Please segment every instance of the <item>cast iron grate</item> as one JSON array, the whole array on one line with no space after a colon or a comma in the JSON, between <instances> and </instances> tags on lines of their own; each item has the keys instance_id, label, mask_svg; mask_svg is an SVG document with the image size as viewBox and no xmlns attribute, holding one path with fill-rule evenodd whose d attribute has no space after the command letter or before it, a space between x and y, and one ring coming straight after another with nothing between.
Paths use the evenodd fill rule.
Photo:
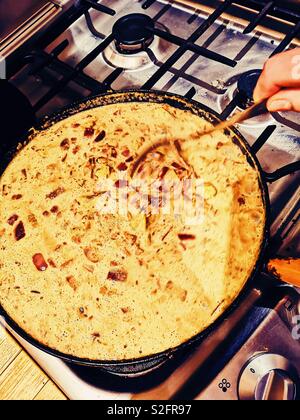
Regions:
<instances>
[{"instance_id":1,"label":"cast iron grate","mask_svg":"<svg viewBox=\"0 0 300 420\"><path fill-rule=\"evenodd\" d=\"M34 112L39 111L71 82L75 82L87 89L93 94L103 93L111 89L113 82L124 72L123 68L116 68L101 82L94 80L83 72L116 38L113 32L106 37L95 29L90 13L91 8L109 16L114 16L117 12L109 7L105 6L96 0L77 0L66 16L37 41L34 52L26 58L33 60L36 55L40 58L39 64L32 64L31 75L36 73L53 63L58 63L61 71L61 78L34 105ZM176 80L182 76L183 71L173 67L185 52L194 52L194 59L204 57L229 67L235 67L239 60L243 58L256 41L255 35L234 60L228 58L209 49L210 40L201 46L196 44L197 40L226 12L239 4L253 9L256 13L255 17L246 28L244 32L249 35L268 15L280 16L293 24L291 28L282 41L275 50L272 55L285 50L300 33L300 13L288 9L284 3L277 0L267 2L259 0L240 1L226 0L219 3L214 10L186 40L178 36L151 25L147 29L157 36L177 46L175 52L163 63L159 62L150 49L146 49L151 59L157 67L156 71L141 87L146 90L152 89L168 72L173 73L173 79L165 86L165 90L170 89ZM82 15L85 16L90 31L101 40L98 46L83 58L74 68L60 61L59 56L68 45L68 40L64 41L48 54L44 49ZM275 126L268 126L253 146L253 150L256 154L275 131ZM266 174L267 182L273 182L280 178L283 173L289 173L299 168L299 161L273 174ZM226 119L237 107L239 98L237 94L219 117ZM171 0L164 5L159 13L154 18L154 22L171 8L175 0ZM141 10L150 8L157 0L140 0ZM209 86L190 75L191 82L203 87ZM193 86L187 93L186 97L192 99L197 92ZM200 12L197 8L188 23L193 22ZM222 29L222 24L211 37L213 39L217 37ZM220 93L217 88L215 93Z\"/></svg>"},{"instance_id":2,"label":"cast iron grate","mask_svg":"<svg viewBox=\"0 0 300 420\"><path fill-rule=\"evenodd\" d=\"M91 8L101 12L113 17L117 12L109 7L103 5L95 0L77 0L66 17L52 30L38 40L34 54L42 58L37 66L33 66L32 74L53 63L59 61L58 57L68 45L68 41L64 41L50 53L46 53L44 49L59 35L63 32L82 15L85 15L89 29L96 36L102 40L100 44L73 68L63 63L60 65L62 76L58 82L42 97L38 101L34 106L35 111L38 111L65 88L70 82L74 81L94 94L101 93L111 89L111 84L123 73L123 69L116 69L104 80L100 82L95 80L84 74L84 69L103 52L108 45L114 41L114 34L112 33L106 37L95 29L90 13ZM151 25L148 29L156 35L178 47L165 63L159 62L150 49L146 49L150 58L158 68L154 74L143 84L142 89L152 89L168 71L174 75L171 81L165 86L166 90L170 89L176 80L182 76L182 71L173 67L185 52L192 51L195 59L203 57L234 68L256 41L254 36L242 52L233 60L208 49L209 42L202 46L197 45L196 41L230 8L239 2L245 6L245 2L225 0L214 11L196 30L187 40ZM278 5L278 0L267 2L250 0L246 5L257 11L256 18L245 28L245 33L250 33L258 26L267 15L279 13L290 21L295 23L289 32L272 54L285 50L300 32L300 14ZM209 86L204 82L190 75L184 75L190 82L220 93L217 88ZM235 97L220 117L227 118L237 105ZM154 20L161 17L173 4L175 0L170 0L161 10ZM141 0L141 9L148 9L154 4L156 0ZM212 37L217 37L222 27ZM194 19L200 11L195 10Z\"/></svg>"}]
</instances>

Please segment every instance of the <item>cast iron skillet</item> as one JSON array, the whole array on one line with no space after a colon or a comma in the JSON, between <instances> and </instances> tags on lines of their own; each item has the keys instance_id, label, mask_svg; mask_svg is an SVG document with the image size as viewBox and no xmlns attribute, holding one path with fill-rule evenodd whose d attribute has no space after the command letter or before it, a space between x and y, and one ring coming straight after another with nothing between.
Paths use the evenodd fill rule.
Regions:
<instances>
[{"instance_id":1,"label":"cast iron skillet","mask_svg":"<svg viewBox=\"0 0 300 420\"><path fill-rule=\"evenodd\" d=\"M147 370L171 357L176 352L190 347L197 344L221 324L224 320L239 304L244 297L254 286L254 280L258 270L262 270L266 259L266 253L269 241L270 215L270 205L266 177L256 157L243 137L236 129L226 131L247 157L248 162L257 172L266 215L266 220L263 239L260 248L259 256L251 274L245 286L239 295L227 310L210 326L205 330L179 346L160 353L140 358L122 361L105 361L80 358L54 350L40 343L19 327L0 305L0 313L5 319L6 323L18 334L23 338L36 347L67 362L93 367L101 368L114 373L121 374L135 373ZM197 102L169 93L154 91L123 91L104 94L77 103L45 119L35 128L39 131L45 129L58 122L76 113L96 107L119 103L148 102L167 104L173 107L191 112L216 125L220 120L215 112ZM13 146L0 161L0 176L17 150ZM277 172L277 179L287 175L288 171L286 167ZM293 171L300 170L300 162L293 166Z\"/></svg>"}]
</instances>

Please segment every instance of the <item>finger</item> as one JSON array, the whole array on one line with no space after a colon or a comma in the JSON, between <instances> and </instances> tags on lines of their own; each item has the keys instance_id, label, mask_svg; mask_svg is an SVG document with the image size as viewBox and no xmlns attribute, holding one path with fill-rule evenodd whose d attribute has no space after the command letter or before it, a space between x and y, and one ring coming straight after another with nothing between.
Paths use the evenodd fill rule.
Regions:
<instances>
[{"instance_id":1,"label":"finger","mask_svg":"<svg viewBox=\"0 0 300 420\"><path fill-rule=\"evenodd\" d=\"M267 106L270 112L287 111L293 111L300 112L300 89L286 89L288 90L283 90L277 93L269 99Z\"/></svg>"},{"instance_id":2,"label":"finger","mask_svg":"<svg viewBox=\"0 0 300 420\"><path fill-rule=\"evenodd\" d=\"M277 55L266 62L261 76L256 87L254 94L254 98L256 102L272 96L278 92L283 88L289 88L300 87L300 47Z\"/></svg>"},{"instance_id":3,"label":"finger","mask_svg":"<svg viewBox=\"0 0 300 420\"><path fill-rule=\"evenodd\" d=\"M264 99L269 98L274 95L281 90L281 87L274 82L273 78L270 77L269 72L268 72L266 67L265 67L261 76L258 82L254 92L254 101L258 103Z\"/></svg>"}]
</instances>

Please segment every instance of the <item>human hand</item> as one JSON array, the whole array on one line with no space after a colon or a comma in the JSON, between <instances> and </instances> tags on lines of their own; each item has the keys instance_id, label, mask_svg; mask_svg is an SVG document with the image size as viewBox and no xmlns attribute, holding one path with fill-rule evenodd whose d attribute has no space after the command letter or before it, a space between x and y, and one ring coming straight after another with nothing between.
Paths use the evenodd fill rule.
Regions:
<instances>
[{"instance_id":1,"label":"human hand","mask_svg":"<svg viewBox=\"0 0 300 420\"><path fill-rule=\"evenodd\" d=\"M268 109L270 112L287 111L295 111L300 112L300 48L296 48L294 49L277 55L268 60L265 65L261 76L256 87L254 94L254 98L255 102L258 102L269 97L268 104Z\"/></svg>"}]
</instances>

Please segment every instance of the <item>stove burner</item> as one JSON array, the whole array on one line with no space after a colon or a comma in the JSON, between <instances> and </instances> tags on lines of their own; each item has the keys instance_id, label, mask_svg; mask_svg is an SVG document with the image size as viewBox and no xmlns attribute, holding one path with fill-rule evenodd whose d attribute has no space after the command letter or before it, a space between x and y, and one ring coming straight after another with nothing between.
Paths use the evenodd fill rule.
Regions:
<instances>
[{"instance_id":1,"label":"stove burner","mask_svg":"<svg viewBox=\"0 0 300 420\"><path fill-rule=\"evenodd\" d=\"M152 19L148 16L143 14L135 13L124 16L118 20L115 24L113 28L113 34L115 38L115 44L118 51L123 54L134 54L146 50L148 46L152 43L154 39L154 35L151 29L154 29L154 23Z\"/></svg>"},{"instance_id":2,"label":"stove burner","mask_svg":"<svg viewBox=\"0 0 300 420\"><path fill-rule=\"evenodd\" d=\"M238 83L237 92L239 101L238 105L243 109L245 109L250 106L254 104L254 101L253 96L256 85L260 76L262 72L261 70L252 70L245 73L239 78Z\"/></svg>"},{"instance_id":3,"label":"stove burner","mask_svg":"<svg viewBox=\"0 0 300 420\"><path fill-rule=\"evenodd\" d=\"M219 105L219 109L225 118L227 118L234 112L244 110L254 104L253 93L262 71L254 69L255 70L248 71L242 74L236 75L232 77L228 80L223 82L227 89L227 90L224 96L219 95L218 99ZM272 114L265 114L260 116L247 120L239 124L239 127L247 128L251 127L251 130L257 129L261 129L261 127L265 127L270 124L274 124L274 120Z\"/></svg>"},{"instance_id":4,"label":"stove burner","mask_svg":"<svg viewBox=\"0 0 300 420\"><path fill-rule=\"evenodd\" d=\"M154 23L150 17L142 14L131 14L125 16L117 21L113 28L113 33L115 37L115 42L111 42L103 52L103 57L107 64L115 68L120 68L129 71L143 70L156 65L160 62L165 62L167 58L172 52L172 44L158 36L153 35L151 28L156 28L167 33L170 33L169 29L159 22ZM128 21L134 23L129 31ZM144 22L144 26L140 25ZM138 36L139 32L139 39L137 42Z\"/></svg>"}]
</instances>

